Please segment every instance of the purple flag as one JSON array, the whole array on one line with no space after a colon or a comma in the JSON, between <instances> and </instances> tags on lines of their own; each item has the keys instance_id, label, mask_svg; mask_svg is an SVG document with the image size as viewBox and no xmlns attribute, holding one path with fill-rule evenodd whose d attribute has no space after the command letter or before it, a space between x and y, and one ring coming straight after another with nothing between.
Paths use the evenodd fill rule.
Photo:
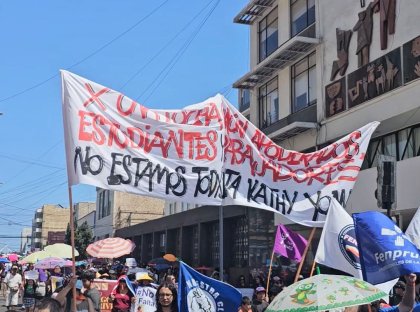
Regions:
<instances>
[{"instance_id":1,"label":"purple flag","mask_svg":"<svg viewBox=\"0 0 420 312\"><path fill-rule=\"evenodd\" d=\"M300 261L304 252L307 243L306 239L302 236L286 228L284 225L280 224L277 228L277 231L273 251L277 254L288 258L296 261Z\"/></svg>"}]
</instances>

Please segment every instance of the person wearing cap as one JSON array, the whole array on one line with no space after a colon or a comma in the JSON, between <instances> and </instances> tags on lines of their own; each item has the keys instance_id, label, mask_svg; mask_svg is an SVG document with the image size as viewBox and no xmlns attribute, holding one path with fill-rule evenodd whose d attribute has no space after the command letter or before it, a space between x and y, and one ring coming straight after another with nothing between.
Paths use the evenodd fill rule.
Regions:
<instances>
[{"instance_id":1,"label":"person wearing cap","mask_svg":"<svg viewBox=\"0 0 420 312\"><path fill-rule=\"evenodd\" d=\"M19 295L20 297L20 292L22 289L22 277L18 272L18 266L14 265L13 265L10 272L7 274L4 280L4 284L6 285L6 306L8 311L11 307L16 307L18 303Z\"/></svg>"},{"instance_id":2,"label":"person wearing cap","mask_svg":"<svg viewBox=\"0 0 420 312\"><path fill-rule=\"evenodd\" d=\"M254 308L256 312L261 312L265 311L268 306L268 303L265 298L266 294L266 291L264 287L260 286L256 288L255 291L256 296L252 303L252 307Z\"/></svg>"},{"instance_id":3,"label":"person wearing cap","mask_svg":"<svg viewBox=\"0 0 420 312\"><path fill-rule=\"evenodd\" d=\"M394 285L393 290L393 294L390 298L390 305L393 306L398 305L401 301L405 292L406 285L403 281L399 281Z\"/></svg>"},{"instance_id":4,"label":"person wearing cap","mask_svg":"<svg viewBox=\"0 0 420 312\"><path fill-rule=\"evenodd\" d=\"M401 301L398 305L387 308L378 309L381 312L420 312L420 303L416 303L415 299L416 293L416 274L413 273L405 276L406 282L405 287L405 291Z\"/></svg>"},{"instance_id":5,"label":"person wearing cap","mask_svg":"<svg viewBox=\"0 0 420 312\"><path fill-rule=\"evenodd\" d=\"M95 273L91 271L84 271L82 274L81 279L83 283L83 286L85 290L84 295L92 300L94 307L97 312L100 312L100 301L101 295L97 287L94 286L93 283L95 277Z\"/></svg>"},{"instance_id":6,"label":"person wearing cap","mask_svg":"<svg viewBox=\"0 0 420 312\"><path fill-rule=\"evenodd\" d=\"M152 282L154 281L150 276L148 273L144 272L137 272L136 275L136 280L138 284L138 287L144 287L146 286L153 287Z\"/></svg>"},{"instance_id":7,"label":"person wearing cap","mask_svg":"<svg viewBox=\"0 0 420 312\"><path fill-rule=\"evenodd\" d=\"M147 306L147 309L156 308L156 289L152 283L153 279L149 275L147 272L136 272L136 280L138 284L137 289L136 287L135 302L136 308L135 312L140 312L143 310L143 306Z\"/></svg>"}]
</instances>

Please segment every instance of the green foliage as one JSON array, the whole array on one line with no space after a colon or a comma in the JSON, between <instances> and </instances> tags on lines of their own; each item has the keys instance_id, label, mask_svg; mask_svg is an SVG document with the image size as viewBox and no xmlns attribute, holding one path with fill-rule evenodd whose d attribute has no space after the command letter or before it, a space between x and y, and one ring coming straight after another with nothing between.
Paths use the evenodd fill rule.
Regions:
<instances>
[{"instance_id":1,"label":"green foliage","mask_svg":"<svg viewBox=\"0 0 420 312\"><path fill-rule=\"evenodd\" d=\"M82 260L87 259L88 255L86 252L86 249L91 242L92 244L93 236L92 230L90 227L87 223L86 221L79 227L77 227L77 223L75 221L75 247L78 252L79 252L79 256L77 258L78 260ZM66 232L65 241L66 244L71 245L71 239L70 224L68 224Z\"/></svg>"},{"instance_id":2,"label":"green foliage","mask_svg":"<svg viewBox=\"0 0 420 312\"><path fill-rule=\"evenodd\" d=\"M86 221L76 230L75 235L75 246L76 248L79 252L79 260L87 259L88 255L86 252L86 250L89 244L92 243L93 237L92 229L90 227L87 223Z\"/></svg>"}]
</instances>

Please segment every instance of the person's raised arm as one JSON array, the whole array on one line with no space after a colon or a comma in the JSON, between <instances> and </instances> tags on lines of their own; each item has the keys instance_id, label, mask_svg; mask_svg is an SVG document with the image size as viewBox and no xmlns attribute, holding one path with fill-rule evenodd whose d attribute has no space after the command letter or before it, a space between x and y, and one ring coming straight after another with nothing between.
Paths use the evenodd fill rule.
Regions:
<instances>
[{"instance_id":1,"label":"person's raised arm","mask_svg":"<svg viewBox=\"0 0 420 312\"><path fill-rule=\"evenodd\" d=\"M57 295L55 299L59 302L61 307L65 307L67 299L67 295L71 289L75 286L77 279L77 277L72 277L69 282Z\"/></svg>"},{"instance_id":2,"label":"person's raised arm","mask_svg":"<svg viewBox=\"0 0 420 312\"><path fill-rule=\"evenodd\" d=\"M413 274L407 275L405 276L406 282L406 288L401 302L398 306L399 312L408 312L412 311L413 308L415 303L415 292L416 274L411 273Z\"/></svg>"}]
</instances>

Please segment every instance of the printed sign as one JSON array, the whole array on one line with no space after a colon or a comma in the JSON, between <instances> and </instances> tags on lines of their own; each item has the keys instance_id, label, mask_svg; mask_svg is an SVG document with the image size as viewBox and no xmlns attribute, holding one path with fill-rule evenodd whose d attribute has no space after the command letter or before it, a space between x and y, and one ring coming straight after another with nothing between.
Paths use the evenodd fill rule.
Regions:
<instances>
[{"instance_id":1,"label":"printed sign","mask_svg":"<svg viewBox=\"0 0 420 312\"><path fill-rule=\"evenodd\" d=\"M132 268L137 267L137 263L135 258L126 258L126 260L125 265L129 267L130 268Z\"/></svg>"},{"instance_id":2,"label":"printed sign","mask_svg":"<svg viewBox=\"0 0 420 312\"><path fill-rule=\"evenodd\" d=\"M103 312L111 312L113 304L109 301L109 297L112 291L117 285L117 281L115 280L103 280L95 279L93 283L93 286L98 288L100 292L101 296L100 301L100 311Z\"/></svg>"},{"instance_id":3,"label":"printed sign","mask_svg":"<svg viewBox=\"0 0 420 312\"><path fill-rule=\"evenodd\" d=\"M244 205L268 210L282 214L294 222L309 226L322 226L332 197L347 199L359 173L371 135L379 123L373 122L353 132L321 150L311 153L302 153L284 149L276 144L250 122L222 96L218 95L198 104L192 105L180 110L151 110L115 91L66 71L62 71L63 108L68 178L71 185L82 183L106 189L162 198L162 199L209 205Z\"/></svg>"},{"instance_id":4,"label":"printed sign","mask_svg":"<svg viewBox=\"0 0 420 312\"><path fill-rule=\"evenodd\" d=\"M152 312L156 311L156 289L152 287L146 287L148 286L142 287L141 286L137 288L136 293L135 312L141 311L142 312ZM141 310L138 309L141 308Z\"/></svg>"}]
</instances>

